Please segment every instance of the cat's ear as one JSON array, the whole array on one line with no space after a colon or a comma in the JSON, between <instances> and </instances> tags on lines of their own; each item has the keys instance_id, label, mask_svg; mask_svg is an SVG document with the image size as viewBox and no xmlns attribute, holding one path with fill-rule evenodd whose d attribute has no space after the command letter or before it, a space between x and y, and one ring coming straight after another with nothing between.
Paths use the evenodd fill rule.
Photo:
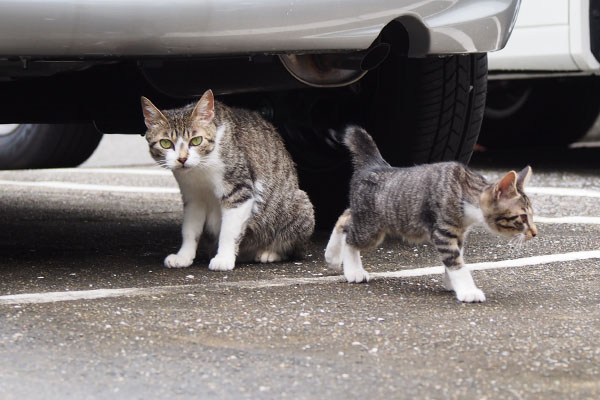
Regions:
<instances>
[{"instance_id":1,"label":"cat's ear","mask_svg":"<svg viewBox=\"0 0 600 400\"><path fill-rule=\"evenodd\" d=\"M142 96L141 99L142 108L145 121L145 124L149 130L159 126L164 126L168 124L167 119L159 109L154 106L150 100Z\"/></svg>"},{"instance_id":2,"label":"cat's ear","mask_svg":"<svg viewBox=\"0 0 600 400\"><path fill-rule=\"evenodd\" d=\"M517 173L514 171L510 171L501 179L495 184L494 189L494 198L497 199L503 198L506 199L512 198L518 195L516 184L517 180Z\"/></svg>"},{"instance_id":3,"label":"cat's ear","mask_svg":"<svg viewBox=\"0 0 600 400\"><path fill-rule=\"evenodd\" d=\"M211 122L214 117L214 98L212 90L208 89L203 95L196 105L192 113L192 120L203 123L207 123Z\"/></svg>"},{"instance_id":4,"label":"cat's ear","mask_svg":"<svg viewBox=\"0 0 600 400\"><path fill-rule=\"evenodd\" d=\"M517 187L522 191L529 180L532 174L532 169L530 166L526 166L525 168L518 173L517 182Z\"/></svg>"}]
</instances>

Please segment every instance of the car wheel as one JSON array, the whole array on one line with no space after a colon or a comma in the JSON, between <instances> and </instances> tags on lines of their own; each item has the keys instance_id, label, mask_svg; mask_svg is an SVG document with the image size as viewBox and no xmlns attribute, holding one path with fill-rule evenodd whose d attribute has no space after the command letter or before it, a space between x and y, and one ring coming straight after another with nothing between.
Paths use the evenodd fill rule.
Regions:
<instances>
[{"instance_id":1,"label":"car wheel","mask_svg":"<svg viewBox=\"0 0 600 400\"><path fill-rule=\"evenodd\" d=\"M102 136L91 124L5 124L0 126L0 169L18 169L41 168L71 167L79 165L89 157L96 148Z\"/></svg>"},{"instance_id":2,"label":"car wheel","mask_svg":"<svg viewBox=\"0 0 600 400\"><path fill-rule=\"evenodd\" d=\"M531 79L491 81L482 130L479 143L488 148L518 146L534 146L565 145L575 142L584 136L593 125L600 112L600 80L596 77L579 77L567 79Z\"/></svg>"},{"instance_id":3,"label":"car wheel","mask_svg":"<svg viewBox=\"0 0 600 400\"><path fill-rule=\"evenodd\" d=\"M449 56L441 58L407 59L400 56L390 57L378 72L365 82L367 92L372 91L365 106L370 112L365 118L365 125L372 133L381 150L383 157L393 165L407 165L454 160L468 164L477 140L483 117L487 86L487 56L483 54Z\"/></svg>"},{"instance_id":4,"label":"car wheel","mask_svg":"<svg viewBox=\"0 0 600 400\"><path fill-rule=\"evenodd\" d=\"M352 169L347 153L342 149L333 147L326 141L328 128L354 123L364 126L374 138L384 158L393 165L403 166L448 160L469 161L479 133L484 111L487 81L487 56L483 54L459 55L440 58L411 59L396 53L392 52L382 65L349 88L295 94L290 107L290 100L278 100L273 103L287 104L286 109L296 111L286 115L278 126L298 167L301 184L315 205L318 226L329 227L347 204L347 192Z\"/></svg>"}]
</instances>

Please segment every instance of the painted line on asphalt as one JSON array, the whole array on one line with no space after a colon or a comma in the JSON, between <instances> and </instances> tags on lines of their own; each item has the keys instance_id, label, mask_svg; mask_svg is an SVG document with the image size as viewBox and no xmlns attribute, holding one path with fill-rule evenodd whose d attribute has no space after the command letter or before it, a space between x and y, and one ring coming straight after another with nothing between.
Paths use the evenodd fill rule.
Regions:
<instances>
[{"instance_id":1,"label":"painted line on asphalt","mask_svg":"<svg viewBox=\"0 0 600 400\"><path fill-rule=\"evenodd\" d=\"M574 188L560 187L526 187L526 194L539 194L556 196L577 197L589 197L596 198L600 197L600 191L593 190L587 189Z\"/></svg>"},{"instance_id":2,"label":"painted line on asphalt","mask_svg":"<svg viewBox=\"0 0 600 400\"><path fill-rule=\"evenodd\" d=\"M201 285L183 285L181 286L162 286L146 288L131 288L109 289L82 290L78 291L51 292L10 295L0 296L0 304L34 304L81 300L89 300L105 298L153 295L169 293L175 293L187 291L198 288Z\"/></svg>"},{"instance_id":3,"label":"painted line on asphalt","mask_svg":"<svg viewBox=\"0 0 600 400\"><path fill-rule=\"evenodd\" d=\"M112 174L135 175L169 176L173 176L172 172L168 170L164 169L160 169L156 168L83 168L70 168L46 170L42 170L45 172L73 173L78 174Z\"/></svg>"},{"instance_id":4,"label":"painted line on asphalt","mask_svg":"<svg viewBox=\"0 0 600 400\"><path fill-rule=\"evenodd\" d=\"M85 184L59 181L28 181L6 180L0 180L0 185L5 185L37 187L71 190L113 191L123 192L156 193L179 193L179 189L172 187L171 188L157 187L114 185ZM527 192L533 194L538 194L558 196L585 197L589 197L596 198L600 197L600 191L596 191L587 189L548 187L529 187ZM143 174L152 175L172 175L167 171L146 170ZM96 169L94 173L106 173L102 171L116 171L111 169ZM120 170L132 174L139 174L138 170L131 169L129 170ZM68 171L87 171L83 169L79 170L73 169Z\"/></svg>"},{"instance_id":5,"label":"painted line on asphalt","mask_svg":"<svg viewBox=\"0 0 600 400\"><path fill-rule=\"evenodd\" d=\"M184 293L196 290L221 290L225 288L231 288L250 289L313 284L322 284L344 282L343 276L326 276L310 278L283 278L261 281L247 281L207 284L199 284L175 286L162 286L143 288L103 289L76 291L37 293L0 296L0 305L34 304L81 300L90 300L104 298ZM468 268L472 270L484 270L523 267L561 262L576 261L592 259L600 259L600 250L561 253L498 261L467 264ZM417 277L430 275L443 274L444 266L435 266L386 272L375 272L370 274L372 279Z\"/></svg>"},{"instance_id":6,"label":"painted line on asphalt","mask_svg":"<svg viewBox=\"0 0 600 400\"><path fill-rule=\"evenodd\" d=\"M172 176L172 172L168 170L156 168L70 168L54 169L40 170L40 172L63 173L86 174L112 174L135 175L170 176ZM540 194L560 196L583 197L589 197L596 198L600 197L600 191L588 189L561 187L544 187L528 186L526 192L533 194Z\"/></svg>"},{"instance_id":7,"label":"painted line on asphalt","mask_svg":"<svg viewBox=\"0 0 600 400\"><path fill-rule=\"evenodd\" d=\"M551 217L534 216L534 223L551 224L577 224L600 225L600 217L582 216Z\"/></svg>"},{"instance_id":8,"label":"painted line on asphalt","mask_svg":"<svg viewBox=\"0 0 600 400\"><path fill-rule=\"evenodd\" d=\"M86 191L120 192L125 193L146 193L169 194L180 194L179 188L171 187L159 187L137 186L107 185L89 184L55 181L22 181L0 180L0 186L11 186L33 187L51 189Z\"/></svg>"}]
</instances>

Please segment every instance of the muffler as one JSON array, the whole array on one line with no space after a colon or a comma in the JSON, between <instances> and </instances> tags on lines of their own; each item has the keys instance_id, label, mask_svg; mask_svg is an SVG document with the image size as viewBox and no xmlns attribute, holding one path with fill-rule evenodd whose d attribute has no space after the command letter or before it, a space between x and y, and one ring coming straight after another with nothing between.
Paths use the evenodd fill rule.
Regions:
<instances>
[{"instance_id":1,"label":"muffler","mask_svg":"<svg viewBox=\"0 0 600 400\"><path fill-rule=\"evenodd\" d=\"M373 45L366 50L350 53L312 54L301 54L279 55L280 60L289 73L295 78L304 84L315 87L337 87L349 85L359 80L369 71L378 67L387 57L390 51L390 45L386 43L378 43Z\"/></svg>"}]
</instances>

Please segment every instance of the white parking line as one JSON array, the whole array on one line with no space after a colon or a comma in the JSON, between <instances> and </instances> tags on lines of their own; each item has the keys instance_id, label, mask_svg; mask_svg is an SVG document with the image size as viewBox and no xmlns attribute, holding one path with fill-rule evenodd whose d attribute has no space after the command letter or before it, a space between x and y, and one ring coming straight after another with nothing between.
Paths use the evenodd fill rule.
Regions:
<instances>
[{"instance_id":1,"label":"white parking line","mask_svg":"<svg viewBox=\"0 0 600 400\"><path fill-rule=\"evenodd\" d=\"M33 304L63 301L85 300L131 296L144 296L162 294L174 294L188 292L199 289L204 291L214 289L218 290L228 287L247 289L275 287L314 284L325 284L345 281L343 276L326 276L311 278L284 278L260 281L246 281L222 283L173 286L162 286L143 288L102 289L78 291L37 293L0 296L0 305ZM600 259L600 250L594 250L536 256L501 261L466 264L472 270L483 270L522 267L561 262L594 259ZM372 279L417 277L440 274L444 271L444 266L437 266L386 272L376 272L370 274Z\"/></svg>"},{"instance_id":2,"label":"white parking line","mask_svg":"<svg viewBox=\"0 0 600 400\"><path fill-rule=\"evenodd\" d=\"M167 187L128 186L116 185L109 185L87 184L57 181L22 181L0 180L0 186L10 186L35 187L51 189L73 190L88 191L120 192L129 193L139 193L180 194L179 188Z\"/></svg>"},{"instance_id":3,"label":"white parking line","mask_svg":"<svg viewBox=\"0 0 600 400\"><path fill-rule=\"evenodd\" d=\"M44 170L46 171L53 172L55 171L60 173L91 174L113 174L136 175L143 175L166 176L173 176L172 172L168 170L164 169L152 168L121 168L66 168L62 169Z\"/></svg>"},{"instance_id":4,"label":"white parking line","mask_svg":"<svg viewBox=\"0 0 600 400\"><path fill-rule=\"evenodd\" d=\"M534 216L534 223L553 224L583 224L596 225L600 224L600 217L584 216L576 216L556 217L552 217Z\"/></svg>"},{"instance_id":5,"label":"white parking line","mask_svg":"<svg viewBox=\"0 0 600 400\"><path fill-rule=\"evenodd\" d=\"M174 188L136 186L84 184L59 181L28 181L6 180L0 180L0 185L7 185L72 190L105 191L152 193L179 193L179 190ZM558 196L585 197L589 197L596 198L600 197L600 191L596 191L587 189L551 187L530 187L526 190L530 194L538 194ZM110 169L66 169L62 170L58 169L54 171L64 171L82 173L121 173L135 175L158 175L162 176L171 175L170 171L152 170L122 169Z\"/></svg>"},{"instance_id":6,"label":"white parking line","mask_svg":"<svg viewBox=\"0 0 600 400\"><path fill-rule=\"evenodd\" d=\"M558 196L583 197L589 197L596 198L600 197L600 191L598 191L587 189L572 188L560 187L526 187L526 194L540 194Z\"/></svg>"}]
</instances>

